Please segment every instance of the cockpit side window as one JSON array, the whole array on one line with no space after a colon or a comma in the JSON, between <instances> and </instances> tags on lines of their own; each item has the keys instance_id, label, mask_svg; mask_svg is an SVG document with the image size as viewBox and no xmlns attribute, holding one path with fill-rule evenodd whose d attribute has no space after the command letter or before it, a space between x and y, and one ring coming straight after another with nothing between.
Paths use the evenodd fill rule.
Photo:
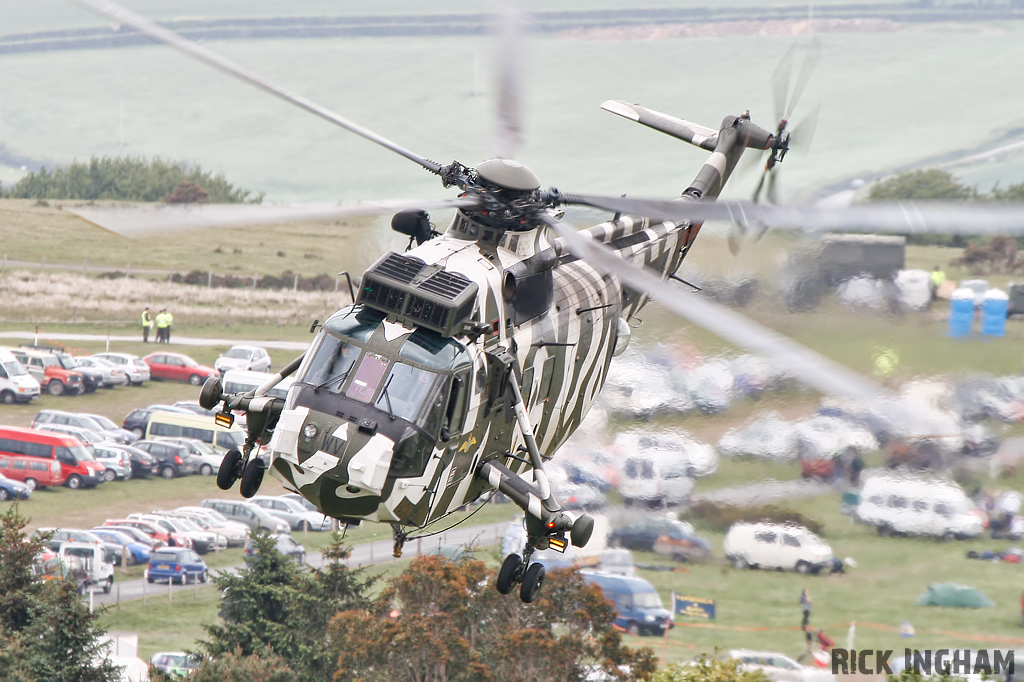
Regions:
<instances>
[{"instance_id":1,"label":"cockpit side window","mask_svg":"<svg viewBox=\"0 0 1024 682\"><path fill-rule=\"evenodd\" d=\"M312 356L312 360L300 372L298 380L339 394L345 383L349 373L359 357L361 351L359 347L331 335L325 335L324 339Z\"/></svg>"},{"instance_id":2,"label":"cockpit side window","mask_svg":"<svg viewBox=\"0 0 1024 682\"><path fill-rule=\"evenodd\" d=\"M461 372L453 378L445 416L448 429L451 434L459 434L463 430L467 404L469 372Z\"/></svg>"}]
</instances>

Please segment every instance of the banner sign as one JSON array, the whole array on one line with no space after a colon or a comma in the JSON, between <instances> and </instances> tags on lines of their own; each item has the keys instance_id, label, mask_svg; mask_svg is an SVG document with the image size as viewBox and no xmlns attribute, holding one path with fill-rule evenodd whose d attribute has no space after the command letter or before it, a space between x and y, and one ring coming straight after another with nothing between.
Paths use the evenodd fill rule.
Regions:
<instances>
[{"instance_id":1,"label":"banner sign","mask_svg":"<svg viewBox=\"0 0 1024 682\"><path fill-rule=\"evenodd\" d=\"M673 592L672 596L673 606L673 611L675 615L693 617L707 619L715 619L716 615L716 606L714 600L705 598L684 596L676 596Z\"/></svg>"}]
</instances>

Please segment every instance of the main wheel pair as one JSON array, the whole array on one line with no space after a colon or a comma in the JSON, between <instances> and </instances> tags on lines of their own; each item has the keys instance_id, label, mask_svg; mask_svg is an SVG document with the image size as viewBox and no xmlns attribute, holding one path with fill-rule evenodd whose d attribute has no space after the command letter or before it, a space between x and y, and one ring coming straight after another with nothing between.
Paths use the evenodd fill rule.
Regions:
<instances>
[{"instance_id":1,"label":"main wheel pair","mask_svg":"<svg viewBox=\"0 0 1024 682\"><path fill-rule=\"evenodd\" d=\"M496 587L500 594L509 594L517 583L520 583L520 598L525 603L532 603L539 593L543 584L545 573L545 569L542 564L535 562L523 569L523 558L517 554L510 554L505 559L497 575Z\"/></svg>"}]
</instances>

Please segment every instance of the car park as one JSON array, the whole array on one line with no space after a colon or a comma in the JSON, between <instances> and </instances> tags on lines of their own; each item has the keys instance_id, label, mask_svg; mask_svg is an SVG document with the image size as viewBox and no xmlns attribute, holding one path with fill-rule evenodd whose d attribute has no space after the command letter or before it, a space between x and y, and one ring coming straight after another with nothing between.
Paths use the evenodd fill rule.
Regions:
<instances>
[{"instance_id":1,"label":"car park","mask_svg":"<svg viewBox=\"0 0 1024 682\"><path fill-rule=\"evenodd\" d=\"M196 464L194 459L190 456L186 447L170 442L150 440L144 440L134 443L135 447L148 453L155 458L160 477L170 479L190 475L196 472Z\"/></svg>"},{"instance_id":2,"label":"car park","mask_svg":"<svg viewBox=\"0 0 1024 682\"><path fill-rule=\"evenodd\" d=\"M214 509L228 519L242 523L252 529L258 529L263 528L278 533L289 533L290 525L281 518L258 506L245 501L218 499L206 499L202 501L201 506Z\"/></svg>"},{"instance_id":3,"label":"car park","mask_svg":"<svg viewBox=\"0 0 1024 682\"><path fill-rule=\"evenodd\" d=\"M47 352L16 348L8 349L23 367L39 382L41 389L52 395L59 395L68 394L75 395L83 393L85 389L84 376L78 371L64 369L58 358L51 353Z\"/></svg>"},{"instance_id":4,"label":"car park","mask_svg":"<svg viewBox=\"0 0 1024 682\"><path fill-rule=\"evenodd\" d=\"M244 370L260 372L269 372L271 365L271 360L265 349L256 346L246 345L236 345L217 358L214 364L215 369L223 375L227 370Z\"/></svg>"},{"instance_id":5,"label":"car park","mask_svg":"<svg viewBox=\"0 0 1024 682\"><path fill-rule=\"evenodd\" d=\"M864 481L854 515L859 522L875 526L880 535L901 534L936 537L948 540L953 538L962 539L977 537L984 532L984 516L959 486L952 482L915 477L878 475L869 477Z\"/></svg>"},{"instance_id":6,"label":"car park","mask_svg":"<svg viewBox=\"0 0 1024 682\"><path fill-rule=\"evenodd\" d=\"M153 552L150 558L146 575L147 582L152 583L162 580L184 584L190 581L202 583L208 582L208 569L205 563L197 553L191 549L180 547L165 547Z\"/></svg>"},{"instance_id":7,"label":"car park","mask_svg":"<svg viewBox=\"0 0 1024 682\"><path fill-rule=\"evenodd\" d=\"M95 432L103 436L103 439L125 444L129 444L137 440L133 433L119 427L113 422L104 416L94 414L71 412L60 410L46 409L40 411L32 421L32 428L47 428L53 425L67 425Z\"/></svg>"},{"instance_id":8,"label":"car park","mask_svg":"<svg viewBox=\"0 0 1024 682\"><path fill-rule=\"evenodd\" d=\"M199 364L190 357L181 353L157 352L148 355L141 359L149 366L151 379L184 381L196 386L201 385L209 376L218 376L219 372L215 368Z\"/></svg>"},{"instance_id":9,"label":"car park","mask_svg":"<svg viewBox=\"0 0 1024 682\"><path fill-rule=\"evenodd\" d=\"M128 376L128 382L130 385L139 386L150 380L150 373L149 366L140 358L134 355L123 353L104 352L96 354L92 357L108 361L123 368Z\"/></svg>"},{"instance_id":10,"label":"car park","mask_svg":"<svg viewBox=\"0 0 1024 682\"><path fill-rule=\"evenodd\" d=\"M311 512L290 498L271 496L261 496L257 495L249 499L250 502L265 509L288 522L293 530L311 530L315 531L330 530L331 526L330 519L320 512Z\"/></svg>"},{"instance_id":11,"label":"car park","mask_svg":"<svg viewBox=\"0 0 1024 682\"><path fill-rule=\"evenodd\" d=\"M135 565L148 562L152 552L151 544L140 542L123 530L112 527L99 527L91 530L94 534L106 543L119 544L122 548L122 557L127 559L129 565Z\"/></svg>"},{"instance_id":12,"label":"car park","mask_svg":"<svg viewBox=\"0 0 1024 682\"><path fill-rule=\"evenodd\" d=\"M40 384L24 367L9 350L0 349L0 404L28 403L39 397L41 390Z\"/></svg>"},{"instance_id":13,"label":"car park","mask_svg":"<svg viewBox=\"0 0 1024 682\"><path fill-rule=\"evenodd\" d=\"M52 528L44 527L36 530L32 535L36 537L45 534L49 534L50 538L46 543L53 551L58 551L61 545L68 542L100 546L104 551L105 560L112 564L118 562L120 555L120 547L115 543L107 542L89 530L69 528Z\"/></svg>"},{"instance_id":14,"label":"car park","mask_svg":"<svg viewBox=\"0 0 1024 682\"><path fill-rule=\"evenodd\" d=\"M104 387L106 378L104 371L98 368L79 364L77 360L70 354L64 351L53 351L53 355L57 358L61 366L67 370L82 373L85 392L88 393L94 392L98 389Z\"/></svg>"},{"instance_id":15,"label":"car park","mask_svg":"<svg viewBox=\"0 0 1024 682\"><path fill-rule=\"evenodd\" d=\"M806 528L793 524L756 523L740 522L733 525L726 534L723 545L726 559L737 568L760 568L786 570L794 570L800 573L817 574L823 569L832 567L834 558L831 548Z\"/></svg>"},{"instance_id":16,"label":"car park","mask_svg":"<svg viewBox=\"0 0 1024 682\"><path fill-rule=\"evenodd\" d=\"M17 500L26 500L30 498L32 490L29 486L21 482L6 477L0 469L0 501Z\"/></svg>"},{"instance_id":17,"label":"car park","mask_svg":"<svg viewBox=\"0 0 1024 682\"><path fill-rule=\"evenodd\" d=\"M17 479L15 465L23 461L28 462L30 457L46 464L47 480L53 480L53 462L57 463L64 478L64 485L70 488L93 487L105 481L103 465L95 461L92 455L78 439L67 435L17 427L0 426L0 460L6 457L15 456L10 469L10 477ZM34 475L45 472L37 463L35 468L26 471L25 483L31 486L39 485L42 480Z\"/></svg>"},{"instance_id":18,"label":"car park","mask_svg":"<svg viewBox=\"0 0 1024 682\"><path fill-rule=\"evenodd\" d=\"M172 443L186 447L190 455L195 461L196 473L205 476L217 475L224 456L222 452L216 452L209 446L201 440L193 438L182 438L160 437L156 441Z\"/></svg>"},{"instance_id":19,"label":"car park","mask_svg":"<svg viewBox=\"0 0 1024 682\"><path fill-rule=\"evenodd\" d=\"M181 536L189 539L189 546L201 555L216 549L226 547L226 541L222 541L216 534L204 531L187 520L182 518L176 518L157 512L147 514L137 513L129 514L127 519L146 521L163 528L173 537Z\"/></svg>"},{"instance_id":20,"label":"car park","mask_svg":"<svg viewBox=\"0 0 1024 682\"><path fill-rule=\"evenodd\" d=\"M691 524L670 518L644 518L634 523L613 530L608 537L609 545L637 551L651 551L672 557L677 560L697 560L707 558L710 554L710 547L707 541L697 535Z\"/></svg>"},{"instance_id":21,"label":"car park","mask_svg":"<svg viewBox=\"0 0 1024 682\"><path fill-rule=\"evenodd\" d=\"M293 538L286 534L277 534L274 536L275 544L275 550L285 556L294 560L299 564L305 564L306 554L304 547ZM251 538L247 538L244 551L244 557L247 563L252 563L254 556Z\"/></svg>"},{"instance_id":22,"label":"car park","mask_svg":"<svg viewBox=\"0 0 1024 682\"><path fill-rule=\"evenodd\" d=\"M129 379L127 370L121 366L100 358L92 357L75 357L76 369L81 371L87 368L101 372L102 377L103 388L111 388L117 386L123 386L129 384Z\"/></svg>"},{"instance_id":23,"label":"car park","mask_svg":"<svg viewBox=\"0 0 1024 682\"><path fill-rule=\"evenodd\" d=\"M162 546L191 547L191 540L185 536L173 531L168 530L160 525L147 520L135 518L106 520L103 526L126 526L135 528L144 533Z\"/></svg>"},{"instance_id":24,"label":"car park","mask_svg":"<svg viewBox=\"0 0 1024 682\"><path fill-rule=\"evenodd\" d=\"M684 504L688 502L695 482L687 476L687 464L678 460L672 453L662 451L642 452L629 453L621 462L619 493L626 506L641 505L652 507L660 507Z\"/></svg>"},{"instance_id":25,"label":"car park","mask_svg":"<svg viewBox=\"0 0 1024 682\"><path fill-rule=\"evenodd\" d=\"M601 588L604 597L614 605L617 613L614 624L633 635L651 634L660 636L673 627L671 613L662 606L661 599L656 589L648 582L642 578L613 574L607 574L584 570L579 573L586 581Z\"/></svg>"}]
</instances>

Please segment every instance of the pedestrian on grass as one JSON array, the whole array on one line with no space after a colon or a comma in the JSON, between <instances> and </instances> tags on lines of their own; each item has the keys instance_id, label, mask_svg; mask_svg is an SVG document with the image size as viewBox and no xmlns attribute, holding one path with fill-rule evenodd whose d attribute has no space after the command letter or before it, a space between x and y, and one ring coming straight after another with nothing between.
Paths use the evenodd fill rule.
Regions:
<instances>
[{"instance_id":1,"label":"pedestrian on grass","mask_svg":"<svg viewBox=\"0 0 1024 682\"><path fill-rule=\"evenodd\" d=\"M803 616L801 628L805 630L809 624L812 604L812 599L808 589L804 588L802 591L800 600ZM809 632L807 637L810 637Z\"/></svg>"},{"instance_id":2,"label":"pedestrian on grass","mask_svg":"<svg viewBox=\"0 0 1024 682\"><path fill-rule=\"evenodd\" d=\"M142 313L141 317L142 333L144 343L148 343L148 339L151 327L153 326L153 319L147 306Z\"/></svg>"},{"instance_id":3,"label":"pedestrian on grass","mask_svg":"<svg viewBox=\"0 0 1024 682\"><path fill-rule=\"evenodd\" d=\"M166 309L161 309L155 318L156 334L156 339L157 343L166 343L167 331L168 323Z\"/></svg>"},{"instance_id":4,"label":"pedestrian on grass","mask_svg":"<svg viewBox=\"0 0 1024 682\"><path fill-rule=\"evenodd\" d=\"M173 316L170 312L165 310L166 320L166 325L164 342L169 343L173 322Z\"/></svg>"}]
</instances>

